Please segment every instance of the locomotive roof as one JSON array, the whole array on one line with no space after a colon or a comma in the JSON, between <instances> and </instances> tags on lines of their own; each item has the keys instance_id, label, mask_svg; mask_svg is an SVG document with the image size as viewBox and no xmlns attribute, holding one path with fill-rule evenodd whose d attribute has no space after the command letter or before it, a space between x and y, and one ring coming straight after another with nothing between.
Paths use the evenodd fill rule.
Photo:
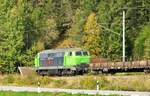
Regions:
<instances>
[{"instance_id":1,"label":"locomotive roof","mask_svg":"<svg viewBox=\"0 0 150 96\"><path fill-rule=\"evenodd\" d=\"M52 53L63 52L76 51L80 51L84 49L78 48L65 48L61 49L56 49L44 50L39 53Z\"/></svg>"}]
</instances>

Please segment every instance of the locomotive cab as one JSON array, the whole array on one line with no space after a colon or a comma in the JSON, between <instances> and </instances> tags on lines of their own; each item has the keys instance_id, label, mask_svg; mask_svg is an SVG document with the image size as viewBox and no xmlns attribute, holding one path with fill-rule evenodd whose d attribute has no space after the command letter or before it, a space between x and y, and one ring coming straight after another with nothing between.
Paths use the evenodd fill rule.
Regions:
<instances>
[{"instance_id":1,"label":"locomotive cab","mask_svg":"<svg viewBox=\"0 0 150 96\"><path fill-rule=\"evenodd\" d=\"M90 56L88 51L85 51L82 50L78 51L66 52L66 53L64 57L65 60L64 61L65 66L67 67L71 66L75 66L83 64L89 64L90 62Z\"/></svg>"}]
</instances>

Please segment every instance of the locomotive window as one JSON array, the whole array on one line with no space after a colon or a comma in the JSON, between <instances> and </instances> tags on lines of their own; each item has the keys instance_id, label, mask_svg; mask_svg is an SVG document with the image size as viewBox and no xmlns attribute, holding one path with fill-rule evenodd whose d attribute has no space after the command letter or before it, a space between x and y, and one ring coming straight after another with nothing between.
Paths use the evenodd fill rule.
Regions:
<instances>
[{"instance_id":1,"label":"locomotive window","mask_svg":"<svg viewBox=\"0 0 150 96\"><path fill-rule=\"evenodd\" d=\"M48 57L54 57L54 53L50 53L49 55L48 53Z\"/></svg>"},{"instance_id":2,"label":"locomotive window","mask_svg":"<svg viewBox=\"0 0 150 96\"><path fill-rule=\"evenodd\" d=\"M63 52L59 52L57 53L52 53L48 54L48 57L63 57L64 53Z\"/></svg>"},{"instance_id":3,"label":"locomotive window","mask_svg":"<svg viewBox=\"0 0 150 96\"><path fill-rule=\"evenodd\" d=\"M75 56L81 56L82 55L81 51L77 51L75 54L77 55Z\"/></svg>"},{"instance_id":4,"label":"locomotive window","mask_svg":"<svg viewBox=\"0 0 150 96\"><path fill-rule=\"evenodd\" d=\"M68 52L70 53L67 55L72 56L72 52Z\"/></svg>"},{"instance_id":5,"label":"locomotive window","mask_svg":"<svg viewBox=\"0 0 150 96\"><path fill-rule=\"evenodd\" d=\"M88 56L88 52L84 51L83 50L83 55L86 56Z\"/></svg>"},{"instance_id":6,"label":"locomotive window","mask_svg":"<svg viewBox=\"0 0 150 96\"><path fill-rule=\"evenodd\" d=\"M63 52L59 52L55 54L55 57L63 57L64 53Z\"/></svg>"},{"instance_id":7,"label":"locomotive window","mask_svg":"<svg viewBox=\"0 0 150 96\"><path fill-rule=\"evenodd\" d=\"M47 54L44 53L40 53L40 58L43 58L41 59L46 58L47 58Z\"/></svg>"}]
</instances>

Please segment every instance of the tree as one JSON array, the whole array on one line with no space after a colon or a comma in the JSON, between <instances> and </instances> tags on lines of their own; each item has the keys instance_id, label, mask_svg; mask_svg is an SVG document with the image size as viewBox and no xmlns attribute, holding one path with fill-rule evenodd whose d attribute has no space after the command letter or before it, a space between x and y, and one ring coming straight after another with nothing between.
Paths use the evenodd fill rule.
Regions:
<instances>
[{"instance_id":1,"label":"tree","mask_svg":"<svg viewBox=\"0 0 150 96\"><path fill-rule=\"evenodd\" d=\"M86 23L86 18L84 18L83 14L84 16L84 14L81 9L77 9L75 12L75 15L72 17L72 21L71 28L67 31L66 36L67 38L72 39L70 40L75 42L74 47L80 47L82 44L81 40L82 42L83 29L85 21Z\"/></svg>"},{"instance_id":2,"label":"tree","mask_svg":"<svg viewBox=\"0 0 150 96\"><path fill-rule=\"evenodd\" d=\"M122 46L121 42L122 40L121 35L119 36L118 34L121 34L122 31L122 13L120 9L119 9L120 7L121 9L124 4L124 2L119 0L115 0L109 1L111 0L107 0L103 1L100 1L100 2L97 8L98 9L98 13L97 18L98 18L98 22L102 28L102 32L101 37L102 41L100 46L101 48L101 53L100 55L105 58L115 59L119 59L121 56L122 49L121 45ZM115 34L116 32L117 34Z\"/></svg>"},{"instance_id":3,"label":"tree","mask_svg":"<svg viewBox=\"0 0 150 96\"><path fill-rule=\"evenodd\" d=\"M1 65L2 71L11 72L13 72L15 69L15 67L19 60L18 59L18 58L20 55L22 51L23 45L24 47L23 36L24 33L23 30L24 29L23 24L24 18L22 13L24 13L21 11L24 11L24 4L23 0L21 0L18 2L17 2L14 0L10 1L7 1L3 2L4 6L2 7L6 8L7 11L6 12L4 15L4 20L3 25L0 26L3 28L3 32L2 37L4 37L2 41L0 43L1 43L0 47L1 55L0 54L1 58Z\"/></svg>"},{"instance_id":4,"label":"tree","mask_svg":"<svg viewBox=\"0 0 150 96\"><path fill-rule=\"evenodd\" d=\"M101 32L100 28L97 23L96 14L95 13L91 13L88 17L84 27L84 34L82 39L83 41L83 48L87 49L94 53L95 55L99 55L101 51L100 44L101 40L100 36Z\"/></svg>"},{"instance_id":5,"label":"tree","mask_svg":"<svg viewBox=\"0 0 150 96\"><path fill-rule=\"evenodd\" d=\"M139 33L140 35L141 31L140 31L144 25L148 22L149 22L149 15L148 10L150 9L147 9L150 3L148 0L130 0L132 1L128 1L124 2L126 3L126 6L124 7L128 8L126 10L126 46L127 44L126 49L126 53L129 59L130 56L133 56L134 52L134 44L136 39Z\"/></svg>"},{"instance_id":6,"label":"tree","mask_svg":"<svg viewBox=\"0 0 150 96\"><path fill-rule=\"evenodd\" d=\"M87 18L91 12L96 10L96 7L99 1L100 0L91 0L93 1L85 0L81 1L75 0L77 1L73 0L68 0L70 1L68 5L71 5L72 10L71 8L72 13L71 11L70 13L70 7L67 8L69 9L65 12L72 14L73 15L68 16L70 17L70 21L68 30L66 30L64 38L64 42L62 42L66 44L68 42L67 46L68 45L70 45L68 41L69 41L73 42L73 46L76 47L81 47L82 45L82 38L83 34L84 26L85 23ZM64 47L66 47L65 45Z\"/></svg>"},{"instance_id":7,"label":"tree","mask_svg":"<svg viewBox=\"0 0 150 96\"><path fill-rule=\"evenodd\" d=\"M148 22L148 24L143 27L145 28L143 28L135 41L134 45L135 43L134 48L134 56L140 58L150 58L150 45L149 47L150 43L150 37L149 39L150 35L149 28L150 28L150 24Z\"/></svg>"}]
</instances>

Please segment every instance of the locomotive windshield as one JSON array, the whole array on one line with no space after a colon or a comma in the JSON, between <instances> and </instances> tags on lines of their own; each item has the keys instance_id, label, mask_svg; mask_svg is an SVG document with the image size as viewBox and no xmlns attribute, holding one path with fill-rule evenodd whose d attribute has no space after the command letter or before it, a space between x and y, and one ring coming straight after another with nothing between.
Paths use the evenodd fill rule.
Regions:
<instances>
[{"instance_id":1,"label":"locomotive windshield","mask_svg":"<svg viewBox=\"0 0 150 96\"><path fill-rule=\"evenodd\" d=\"M75 54L77 56L88 56L89 55L87 51L76 51Z\"/></svg>"},{"instance_id":2,"label":"locomotive windshield","mask_svg":"<svg viewBox=\"0 0 150 96\"><path fill-rule=\"evenodd\" d=\"M87 51L83 51L83 55L86 56L88 56L88 52Z\"/></svg>"},{"instance_id":3,"label":"locomotive windshield","mask_svg":"<svg viewBox=\"0 0 150 96\"><path fill-rule=\"evenodd\" d=\"M77 51L75 54L77 55L75 56L82 56L82 55L81 51Z\"/></svg>"}]
</instances>

